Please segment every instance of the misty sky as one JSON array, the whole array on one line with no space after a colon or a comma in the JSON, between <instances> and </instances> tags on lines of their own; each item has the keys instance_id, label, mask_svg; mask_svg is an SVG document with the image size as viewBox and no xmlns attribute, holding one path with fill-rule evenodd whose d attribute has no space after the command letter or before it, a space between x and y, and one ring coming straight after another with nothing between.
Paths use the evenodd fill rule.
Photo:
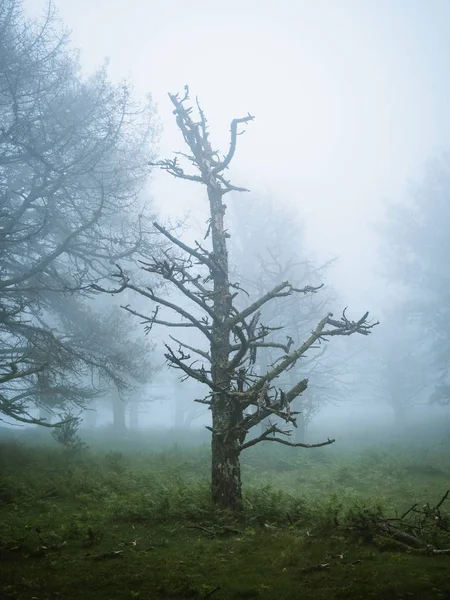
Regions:
<instances>
[{"instance_id":1,"label":"misty sky","mask_svg":"<svg viewBox=\"0 0 450 600\"><path fill-rule=\"evenodd\" d=\"M384 200L404 200L410 180L421 180L426 161L442 150L450 148L450 79L447 74L450 51L450 2L446 0L277 0L231 0L223 3L177 0L53 0L63 21L72 31L73 44L82 50L82 64L88 72L110 57L110 72L113 79L128 78L140 95L150 91L157 102L164 129L161 145L162 157L182 146L172 118L167 92L181 90L186 82L199 97L210 121L213 144L225 152L230 119L251 112L257 119L249 126L236 155L233 182L257 190L271 191L280 202L294 203L307 221L309 242L323 260L335 254L341 256L331 275L346 304L355 310L376 309L384 294L376 275L376 238L369 225L381 217ZM156 176L152 189L156 202L174 215L195 207L201 188L169 183L163 174ZM25 7L34 15L41 13L46 0L25 0Z\"/></svg>"}]
</instances>

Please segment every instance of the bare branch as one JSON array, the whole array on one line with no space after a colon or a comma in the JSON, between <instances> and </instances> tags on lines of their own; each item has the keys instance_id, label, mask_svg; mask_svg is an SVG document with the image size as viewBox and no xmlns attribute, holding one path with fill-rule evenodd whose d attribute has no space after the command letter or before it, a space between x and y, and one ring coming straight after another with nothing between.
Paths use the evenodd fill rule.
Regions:
<instances>
[{"instance_id":1,"label":"bare branch","mask_svg":"<svg viewBox=\"0 0 450 600\"><path fill-rule=\"evenodd\" d=\"M158 312L159 307L157 306L152 316L149 317L131 309L128 305L121 305L121 309L122 308L135 316L139 317L143 319L141 324L147 324L147 333L151 330L153 324L161 325L169 327L173 327L177 328L179 327L192 328L197 326L193 323L187 322L171 322L163 320L157 319L156 316Z\"/></svg>"},{"instance_id":2,"label":"bare branch","mask_svg":"<svg viewBox=\"0 0 450 600\"><path fill-rule=\"evenodd\" d=\"M305 294L310 293L315 293L323 286L312 287L314 286L306 286L301 289L294 288L288 281L286 281L279 284L245 309L236 315L231 321L232 325L238 323L258 310L265 304L275 298L285 297L295 293L301 293Z\"/></svg>"},{"instance_id":3,"label":"bare branch","mask_svg":"<svg viewBox=\"0 0 450 600\"><path fill-rule=\"evenodd\" d=\"M158 224L159 223L153 222L155 228L174 244L180 248L199 261L199 263L206 265L211 271L218 267L207 257L196 250L185 244L180 240L176 238L167 230L163 227Z\"/></svg>"},{"instance_id":4,"label":"bare branch","mask_svg":"<svg viewBox=\"0 0 450 600\"><path fill-rule=\"evenodd\" d=\"M163 298L155 295L151 288L144 289L129 283L129 279L124 273L120 266L116 265L119 269L119 273L113 276L122 279L123 283L120 287L112 290L93 284L91 289L114 295L120 293L125 289L130 289L158 304L165 306L186 319L189 323L184 324L182 323L178 324L172 323L168 326L175 327L187 327L194 326L200 331L211 341L211 335L208 329L209 325L205 322L201 322L187 311ZM147 317L138 313L135 313L127 308L131 312L137 316L142 317L146 322L150 323L150 329L152 323L158 323L157 319L153 317ZM159 323L163 325L168 323L166 320Z\"/></svg>"},{"instance_id":5,"label":"bare branch","mask_svg":"<svg viewBox=\"0 0 450 600\"><path fill-rule=\"evenodd\" d=\"M238 135L237 130L238 125L242 123L246 124L254 120L255 117L249 114L245 117L233 119L231 123L230 130L231 137L229 150L226 157L214 167L213 172L216 174L224 170L228 167L230 163L233 158L236 148L237 136Z\"/></svg>"},{"instance_id":6,"label":"bare branch","mask_svg":"<svg viewBox=\"0 0 450 600\"><path fill-rule=\"evenodd\" d=\"M295 363L316 342L321 339L332 336L341 335L349 335L352 333L360 333L364 335L368 335L373 327L379 323L367 324L368 312L357 322L343 321L335 321L331 318L333 313L330 313L322 319L321 319L315 329L304 343L292 353L284 357L280 360L279 364L262 376L254 386L248 391L261 389L265 383L273 380L286 370L289 366ZM324 330L327 324L333 325L334 329Z\"/></svg>"},{"instance_id":7,"label":"bare branch","mask_svg":"<svg viewBox=\"0 0 450 600\"><path fill-rule=\"evenodd\" d=\"M42 364L37 366L29 368L25 370L17 370L12 368L11 372L4 375L0 376L0 386L10 381L21 379L23 379L31 375L36 374L44 370L47 366L47 364Z\"/></svg>"},{"instance_id":8,"label":"bare branch","mask_svg":"<svg viewBox=\"0 0 450 600\"><path fill-rule=\"evenodd\" d=\"M169 308L183 317L203 333L204 336L211 340L211 334L206 323L201 323L198 319L182 308L154 294L150 288L146 290L130 284L128 284L127 287L141 295L148 298L156 303Z\"/></svg>"},{"instance_id":9,"label":"bare branch","mask_svg":"<svg viewBox=\"0 0 450 600\"><path fill-rule=\"evenodd\" d=\"M274 437L268 437L278 432L285 435L289 432L282 432L276 425L272 425L260 435L240 445L238 449L240 453L244 450L259 443L267 441L274 442L293 447L312 448L327 446L335 442L335 439L328 438L328 441L312 444L297 442L291 442L285 439Z\"/></svg>"},{"instance_id":10,"label":"bare branch","mask_svg":"<svg viewBox=\"0 0 450 600\"><path fill-rule=\"evenodd\" d=\"M241 343L235 355L231 360L228 365L227 370L230 372L234 371L239 365L244 358L247 352L248 348L248 343L246 338L241 328L236 325L233 328L233 330L239 338Z\"/></svg>"},{"instance_id":11,"label":"bare branch","mask_svg":"<svg viewBox=\"0 0 450 600\"><path fill-rule=\"evenodd\" d=\"M202 350L189 345L183 342L172 336L169 336L172 340L179 344L181 347L189 350L196 353L197 354L206 360L211 363L211 359L210 355L206 352Z\"/></svg>"},{"instance_id":12,"label":"bare branch","mask_svg":"<svg viewBox=\"0 0 450 600\"><path fill-rule=\"evenodd\" d=\"M156 167L166 171L174 177L186 180L200 183L204 183L202 177L185 173L184 171L178 164L176 156L174 159L165 159L160 161L154 162L148 162L149 166Z\"/></svg>"},{"instance_id":13,"label":"bare branch","mask_svg":"<svg viewBox=\"0 0 450 600\"><path fill-rule=\"evenodd\" d=\"M92 218L81 226L70 233L55 249L35 263L35 264L22 275L6 279L0 282L0 288L10 287L17 284L30 279L34 276L44 271L47 266L51 264L54 260L68 249L71 241L88 229L100 218L103 201L101 205L93 214Z\"/></svg>"},{"instance_id":14,"label":"bare branch","mask_svg":"<svg viewBox=\"0 0 450 600\"><path fill-rule=\"evenodd\" d=\"M183 362L191 357L183 354L179 357L177 357L172 349L165 343L168 353L165 353L165 357L171 365L175 365L175 367L180 369L190 377L196 380L209 386L213 391L219 391L218 386L214 384L212 380L208 378L207 374L205 369L195 369Z\"/></svg>"},{"instance_id":15,"label":"bare branch","mask_svg":"<svg viewBox=\"0 0 450 600\"><path fill-rule=\"evenodd\" d=\"M308 385L308 379L306 378L300 381L296 384L289 390L285 394L285 401L288 405L306 390Z\"/></svg>"}]
</instances>

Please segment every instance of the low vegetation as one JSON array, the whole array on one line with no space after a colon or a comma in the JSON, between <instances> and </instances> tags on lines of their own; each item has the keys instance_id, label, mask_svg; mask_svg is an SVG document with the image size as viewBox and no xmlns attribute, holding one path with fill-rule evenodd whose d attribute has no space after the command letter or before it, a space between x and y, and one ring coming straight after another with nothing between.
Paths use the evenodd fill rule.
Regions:
<instances>
[{"instance_id":1,"label":"low vegetation","mask_svg":"<svg viewBox=\"0 0 450 600\"><path fill-rule=\"evenodd\" d=\"M270 445L248 449L243 464L247 484L244 493L245 517L238 520L211 504L209 484L210 452L208 443L200 435L148 432L119 439L98 433L91 439L83 435L83 445L60 446L48 431L20 432L5 429L0 432L0 598L29 600L63 599L169 598L220 599L263 598L345 599L450 598L450 556L438 551L450 548L450 512L445 494L450 485L450 460L447 448L448 432L416 440L391 440L349 448L343 443L306 452Z\"/></svg>"}]
</instances>

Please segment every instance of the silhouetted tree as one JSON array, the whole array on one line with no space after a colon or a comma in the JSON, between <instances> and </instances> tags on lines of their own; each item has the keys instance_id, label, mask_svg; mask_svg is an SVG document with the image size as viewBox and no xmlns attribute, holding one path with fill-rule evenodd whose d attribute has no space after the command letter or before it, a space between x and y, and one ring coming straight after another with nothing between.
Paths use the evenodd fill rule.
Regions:
<instances>
[{"instance_id":1,"label":"silhouetted tree","mask_svg":"<svg viewBox=\"0 0 450 600\"><path fill-rule=\"evenodd\" d=\"M434 402L445 404L450 398L446 391L450 389L450 271L448 267L450 256L450 239L448 233L450 225L450 155L444 155L429 165L424 182L411 187L411 192L407 202L400 204L391 204L388 208L386 221L379 227L385 241L383 248L384 270L391 283L397 287L399 300L394 310L399 319L396 323L407 324L401 329L409 330L409 348L404 347L403 358L403 371L416 374L419 363L425 368L427 378L426 385L430 385L432 378L436 383L436 388L430 399ZM400 359L397 354L389 359L393 365Z\"/></svg>"},{"instance_id":2,"label":"silhouetted tree","mask_svg":"<svg viewBox=\"0 0 450 600\"><path fill-rule=\"evenodd\" d=\"M387 404L393 411L395 426L399 429L407 425L415 405L424 401L430 384L430 376L431 366L429 358L430 354L425 340L421 339L420 332L415 322L410 320L406 307L402 305L393 307L382 316L383 330L371 346L362 348L356 361L357 386L361 391L361 396L365 401L375 405ZM402 335L397 335L400 330Z\"/></svg>"}]
</instances>

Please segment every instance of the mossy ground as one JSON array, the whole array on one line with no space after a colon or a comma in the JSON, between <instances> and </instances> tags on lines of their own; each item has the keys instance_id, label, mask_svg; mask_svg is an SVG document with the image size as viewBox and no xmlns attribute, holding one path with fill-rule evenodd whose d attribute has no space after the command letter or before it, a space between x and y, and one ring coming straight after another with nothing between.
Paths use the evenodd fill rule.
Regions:
<instances>
[{"instance_id":1,"label":"mossy ground","mask_svg":"<svg viewBox=\"0 0 450 600\"><path fill-rule=\"evenodd\" d=\"M412 443L405 440L351 449L336 446L315 450L297 450L271 445L255 447L243 457L246 515L242 522L233 522L230 516L211 507L208 488L209 445L195 445L192 439L172 440L153 432L119 440L102 436L86 440L91 449L73 456L52 444L47 432L12 434L3 429L0 439L0 599L138 599L183 598L223 600L244 598L283 599L450 599L450 556L424 556L366 534L360 522L366 512L381 510L387 515L400 514L415 502L436 503L450 485L450 459L447 434Z\"/></svg>"}]
</instances>

